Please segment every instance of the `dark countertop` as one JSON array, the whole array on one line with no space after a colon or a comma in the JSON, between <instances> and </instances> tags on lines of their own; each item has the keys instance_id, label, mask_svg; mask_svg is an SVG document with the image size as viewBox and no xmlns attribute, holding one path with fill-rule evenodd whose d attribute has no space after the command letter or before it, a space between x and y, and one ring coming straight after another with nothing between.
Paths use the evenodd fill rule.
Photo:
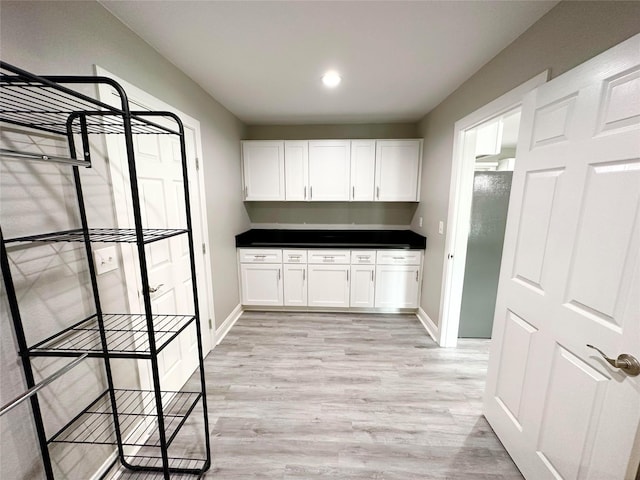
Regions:
<instances>
[{"instance_id":1,"label":"dark countertop","mask_svg":"<svg viewBox=\"0 0 640 480\"><path fill-rule=\"evenodd\" d=\"M236 236L236 247L249 248L351 248L374 249L426 249L426 237L409 230L306 230L252 229Z\"/></svg>"}]
</instances>

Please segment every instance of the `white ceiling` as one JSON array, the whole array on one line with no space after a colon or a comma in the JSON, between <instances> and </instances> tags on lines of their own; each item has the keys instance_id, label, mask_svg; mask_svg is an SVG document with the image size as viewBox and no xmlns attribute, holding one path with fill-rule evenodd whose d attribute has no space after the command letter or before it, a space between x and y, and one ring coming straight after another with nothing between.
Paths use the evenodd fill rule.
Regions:
<instances>
[{"instance_id":1,"label":"white ceiling","mask_svg":"<svg viewBox=\"0 0 640 480\"><path fill-rule=\"evenodd\" d=\"M105 7L245 123L250 124L360 123L414 122L420 119L555 5L558 1L476 1L202 1L166 0L157 2L134 0L99 0ZM338 70L343 77L342 85L332 91L323 87L319 78L328 69Z\"/></svg>"}]
</instances>

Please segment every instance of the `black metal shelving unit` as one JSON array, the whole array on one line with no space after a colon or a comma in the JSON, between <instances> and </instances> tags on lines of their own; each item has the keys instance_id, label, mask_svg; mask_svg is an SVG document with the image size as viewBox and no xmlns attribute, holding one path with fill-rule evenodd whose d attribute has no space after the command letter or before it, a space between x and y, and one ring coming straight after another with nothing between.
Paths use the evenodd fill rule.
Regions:
<instances>
[{"instance_id":1,"label":"black metal shelving unit","mask_svg":"<svg viewBox=\"0 0 640 480\"><path fill-rule=\"evenodd\" d=\"M0 61L0 122L63 136L69 145L69 158L3 150L2 157L68 164L73 171L81 227L76 229L5 239L0 229L1 266L16 336L28 387L36 386L31 360L35 357L93 357L102 359L108 387L95 398L86 399L86 408L55 433L46 432L37 393L29 396L47 478L54 479L49 446L56 443L113 445L117 448L119 463L126 469L122 478L171 478L171 474L188 474L200 477L210 467L211 459L194 250L183 123L172 112L132 111L125 91L118 83L107 77L75 76L38 76ZM85 319L70 319L70 325L53 335L34 344L27 344L23 319L13 283L8 248L14 245L37 245L43 242L73 242L84 244L95 311ZM180 141L187 228L175 229L143 229L133 142L133 134L176 135ZM89 135L119 134L123 136L126 147L135 228L89 228L81 181L80 167L91 168ZM193 315L169 315L153 311L149 289L145 245L179 235L186 235L188 239L194 306ZM144 310L143 314L103 313L92 255L93 243L127 242L137 245ZM196 325L200 391L165 392L161 390L157 356L190 325ZM134 359L150 361L154 389L149 391L115 389L110 359ZM171 457L169 448L188 418L196 412L203 414L204 458ZM120 106L116 108L77 91L74 86L95 86L107 84L119 95ZM80 137L82 158L77 158L76 140ZM171 120L176 127L170 129L157 119ZM132 455L126 447L135 447L138 451Z\"/></svg>"}]
</instances>

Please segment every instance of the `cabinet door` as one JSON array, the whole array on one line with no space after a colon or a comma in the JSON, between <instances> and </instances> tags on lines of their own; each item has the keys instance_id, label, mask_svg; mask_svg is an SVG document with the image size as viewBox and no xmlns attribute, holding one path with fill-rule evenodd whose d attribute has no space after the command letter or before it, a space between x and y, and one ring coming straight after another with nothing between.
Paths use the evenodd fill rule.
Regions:
<instances>
[{"instance_id":1,"label":"cabinet door","mask_svg":"<svg viewBox=\"0 0 640 480\"><path fill-rule=\"evenodd\" d=\"M241 272L242 302L243 305L269 306L283 306L283 300L282 264L241 264L240 268Z\"/></svg>"},{"instance_id":2,"label":"cabinet door","mask_svg":"<svg viewBox=\"0 0 640 480\"><path fill-rule=\"evenodd\" d=\"M284 306L307 306L307 265L293 264L287 264L283 266L284 270Z\"/></svg>"},{"instance_id":3,"label":"cabinet door","mask_svg":"<svg viewBox=\"0 0 640 480\"><path fill-rule=\"evenodd\" d=\"M378 265L376 269L375 294L375 308L417 308L419 294L420 266L392 265Z\"/></svg>"},{"instance_id":4,"label":"cabinet door","mask_svg":"<svg viewBox=\"0 0 640 480\"><path fill-rule=\"evenodd\" d=\"M374 201L375 168L376 140L351 140L351 201Z\"/></svg>"},{"instance_id":5,"label":"cabinet door","mask_svg":"<svg viewBox=\"0 0 640 480\"><path fill-rule=\"evenodd\" d=\"M320 140L309 141L309 201L348 201L350 197L350 141Z\"/></svg>"},{"instance_id":6,"label":"cabinet door","mask_svg":"<svg viewBox=\"0 0 640 480\"><path fill-rule=\"evenodd\" d=\"M308 141L284 141L285 157L285 197L287 201L305 201L308 197Z\"/></svg>"},{"instance_id":7,"label":"cabinet door","mask_svg":"<svg viewBox=\"0 0 640 480\"><path fill-rule=\"evenodd\" d=\"M308 265L308 305L320 307L349 307L349 277L350 265Z\"/></svg>"},{"instance_id":8,"label":"cabinet door","mask_svg":"<svg viewBox=\"0 0 640 480\"><path fill-rule=\"evenodd\" d=\"M421 164L422 140L409 139L411 140L377 140L376 145L376 184L375 201L419 201L419 193Z\"/></svg>"},{"instance_id":9,"label":"cabinet door","mask_svg":"<svg viewBox=\"0 0 640 480\"><path fill-rule=\"evenodd\" d=\"M355 307L374 308L374 287L375 265L355 265L351 266L350 291L350 306Z\"/></svg>"},{"instance_id":10,"label":"cabinet door","mask_svg":"<svg viewBox=\"0 0 640 480\"><path fill-rule=\"evenodd\" d=\"M249 201L259 200L264 201L272 201L285 200L285 182L284 141L242 141L242 148L244 189L244 200Z\"/></svg>"}]
</instances>

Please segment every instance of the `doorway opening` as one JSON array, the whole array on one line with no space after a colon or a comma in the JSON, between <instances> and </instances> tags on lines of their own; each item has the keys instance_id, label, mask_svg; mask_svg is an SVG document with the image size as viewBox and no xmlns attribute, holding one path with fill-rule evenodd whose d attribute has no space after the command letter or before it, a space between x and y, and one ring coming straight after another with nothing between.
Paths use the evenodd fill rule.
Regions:
<instances>
[{"instance_id":1,"label":"doorway opening","mask_svg":"<svg viewBox=\"0 0 640 480\"><path fill-rule=\"evenodd\" d=\"M443 276L437 337L439 345L443 347L455 347L459 336L460 320L472 208L474 183L476 172L509 171L515 167L515 151L517 134L519 129L519 113L523 98L526 94L546 82L549 71L545 71L456 122L454 128L454 143L447 229L445 243ZM493 310L489 306L490 318L493 319ZM495 292L492 300L495 305Z\"/></svg>"},{"instance_id":2,"label":"doorway opening","mask_svg":"<svg viewBox=\"0 0 640 480\"><path fill-rule=\"evenodd\" d=\"M491 336L506 223L512 175L516 159L516 147L520 121L521 107L474 127L475 135L466 136L467 141L473 142L475 137L475 159L470 220L468 228L466 257L460 313L458 338L491 338Z\"/></svg>"}]
</instances>

